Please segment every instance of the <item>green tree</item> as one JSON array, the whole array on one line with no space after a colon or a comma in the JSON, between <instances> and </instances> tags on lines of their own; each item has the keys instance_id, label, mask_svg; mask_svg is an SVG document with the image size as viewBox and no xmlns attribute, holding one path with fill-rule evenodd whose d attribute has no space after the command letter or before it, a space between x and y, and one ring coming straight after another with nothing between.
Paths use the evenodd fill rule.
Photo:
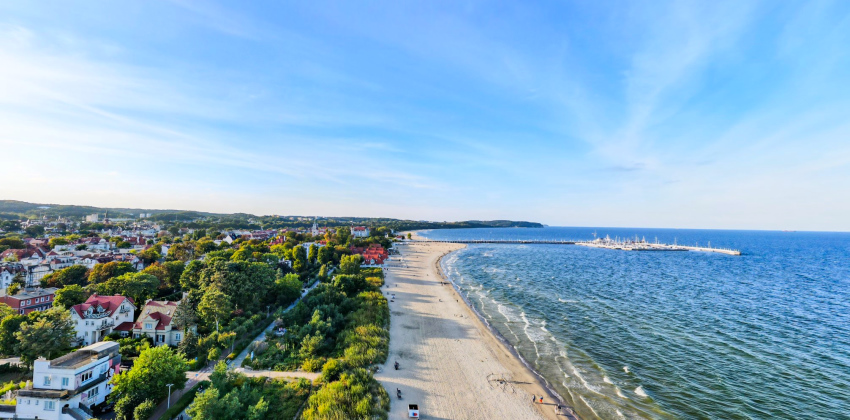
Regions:
<instances>
[{"instance_id":1,"label":"green tree","mask_svg":"<svg viewBox=\"0 0 850 420\"><path fill-rule=\"evenodd\" d=\"M363 257L360 255L343 255L340 261L339 270L341 274L359 274L360 270L360 267L363 262Z\"/></svg>"},{"instance_id":2,"label":"green tree","mask_svg":"<svg viewBox=\"0 0 850 420\"><path fill-rule=\"evenodd\" d=\"M31 225L24 229L25 233L31 237L39 237L43 235L45 231L45 227L38 225Z\"/></svg>"},{"instance_id":3,"label":"green tree","mask_svg":"<svg viewBox=\"0 0 850 420\"><path fill-rule=\"evenodd\" d=\"M316 262L318 258L318 250L319 248L315 245L317 244L311 244L309 248L308 257L308 261L311 263L316 263Z\"/></svg>"},{"instance_id":4,"label":"green tree","mask_svg":"<svg viewBox=\"0 0 850 420\"><path fill-rule=\"evenodd\" d=\"M407 233L407 239L411 239L412 237L411 233Z\"/></svg>"},{"instance_id":5,"label":"green tree","mask_svg":"<svg viewBox=\"0 0 850 420\"><path fill-rule=\"evenodd\" d=\"M94 286L97 293L103 295L120 295L131 298L136 302L143 302L156 296L160 283L159 279L152 275L143 273L127 273L110 279L104 283Z\"/></svg>"},{"instance_id":6,"label":"green tree","mask_svg":"<svg viewBox=\"0 0 850 420\"><path fill-rule=\"evenodd\" d=\"M308 260L306 251L303 246L296 246L293 250L293 269L297 272L301 272L307 269Z\"/></svg>"},{"instance_id":7,"label":"green tree","mask_svg":"<svg viewBox=\"0 0 850 420\"><path fill-rule=\"evenodd\" d=\"M133 411L133 416L134 420L148 420L153 414L156 409L156 404L153 400L147 399L136 407Z\"/></svg>"},{"instance_id":8,"label":"green tree","mask_svg":"<svg viewBox=\"0 0 850 420\"><path fill-rule=\"evenodd\" d=\"M275 289L277 293L277 303L281 306L286 306L298 299L301 295L303 284L300 280L298 274L288 274L283 277L276 280L275 285Z\"/></svg>"},{"instance_id":9,"label":"green tree","mask_svg":"<svg viewBox=\"0 0 850 420\"><path fill-rule=\"evenodd\" d=\"M333 250L331 246L326 246L319 248L317 259L320 264L327 265L333 261Z\"/></svg>"},{"instance_id":10,"label":"green tree","mask_svg":"<svg viewBox=\"0 0 850 420\"><path fill-rule=\"evenodd\" d=\"M194 244L190 242L182 242L180 243L174 243L169 249L168 254L168 258L172 260L183 261L183 262L192 260L194 258L195 248Z\"/></svg>"},{"instance_id":11,"label":"green tree","mask_svg":"<svg viewBox=\"0 0 850 420\"><path fill-rule=\"evenodd\" d=\"M55 295L54 306L58 306L69 310L72 306L85 302L89 295L83 287L76 284L72 284L56 291Z\"/></svg>"},{"instance_id":12,"label":"green tree","mask_svg":"<svg viewBox=\"0 0 850 420\"><path fill-rule=\"evenodd\" d=\"M198 305L198 314L208 327L215 325L217 331L220 322L226 320L227 316L232 312L232 308L230 298L219 290L214 288L207 289Z\"/></svg>"},{"instance_id":13,"label":"green tree","mask_svg":"<svg viewBox=\"0 0 850 420\"><path fill-rule=\"evenodd\" d=\"M20 330L14 334L18 342L18 350L21 356L21 361L28 366L32 366L33 362L39 357L50 359L60 356L70 348L75 335L74 325L69 312L55 308L45 311L31 313L26 321L20 324Z\"/></svg>"},{"instance_id":14,"label":"green tree","mask_svg":"<svg viewBox=\"0 0 850 420\"><path fill-rule=\"evenodd\" d=\"M332 283L333 286L341 291L345 292L347 296L354 297L366 288L367 284L364 277L360 275L342 274L334 276Z\"/></svg>"},{"instance_id":15,"label":"green tree","mask_svg":"<svg viewBox=\"0 0 850 420\"><path fill-rule=\"evenodd\" d=\"M14 237L9 237L0 239L0 245L4 245L9 247L9 249L26 249L26 245L21 238L16 237L12 236Z\"/></svg>"},{"instance_id":16,"label":"green tree","mask_svg":"<svg viewBox=\"0 0 850 420\"><path fill-rule=\"evenodd\" d=\"M161 254L157 251L156 247L151 247L138 253L137 255L144 263L146 265L152 264L157 261L161 258Z\"/></svg>"},{"instance_id":17,"label":"green tree","mask_svg":"<svg viewBox=\"0 0 850 420\"><path fill-rule=\"evenodd\" d=\"M217 388L213 387L202 394L198 395L187 410L187 414L194 420L236 420L245 418L244 407L240 402L236 390L220 398L220 392Z\"/></svg>"},{"instance_id":18,"label":"green tree","mask_svg":"<svg viewBox=\"0 0 850 420\"><path fill-rule=\"evenodd\" d=\"M4 303L0 303L0 320L4 319L8 316L17 314L17 311L12 308L8 305Z\"/></svg>"},{"instance_id":19,"label":"green tree","mask_svg":"<svg viewBox=\"0 0 850 420\"><path fill-rule=\"evenodd\" d=\"M49 287L59 287L59 288L71 285L77 285L84 286L87 284L88 272L88 268L82 265L74 265L54 272L42 279L42 284L43 284Z\"/></svg>"},{"instance_id":20,"label":"green tree","mask_svg":"<svg viewBox=\"0 0 850 420\"><path fill-rule=\"evenodd\" d=\"M66 245L70 242L67 239L59 237L54 237L49 240L48 245L51 249L61 245Z\"/></svg>"},{"instance_id":21,"label":"green tree","mask_svg":"<svg viewBox=\"0 0 850 420\"><path fill-rule=\"evenodd\" d=\"M193 358L197 356L198 346L198 336L191 329L186 332L184 339L179 343L178 347L178 351L182 354L187 358Z\"/></svg>"},{"instance_id":22,"label":"green tree","mask_svg":"<svg viewBox=\"0 0 850 420\"><path fill-rule=\"evenodd\" d=\"M266 418L266 414L269 409L269 405L262 396L259 401L255 405L248 407L247 420L262 420Z\"/></svg>"},{"instance_id":23,"label":"green tree","mask_svg":"<svg viewBox=\"0 0 850 420\"><path fill-rule=\"evenodd\" d=\"M172 319L172 325L180 330L185 330L192 326L197 324L198 318L197 314L193 308L188 296L186 296L181 301L176 310Z\"/></svg>"},{"instance_id":24,"label":"green tree","mask_svg":"<svg viewBox=\"0 0 850 420\"><path fill-rule=\"evenodd\" d=\"M143 351L135 362L133 369L122 372L112 378L113 390L108 399L116 403L115 409L118 420L128 420L133 418L133 409L147 400L159 401L165 398L168 392L167 384L174 384L175 389L183 389L187 380L186 375L188 368L186 359L167 346L156 346Z\"/></svg>"},{"instance_id":25,"label":"green tree","mask_svg":"<svg viewBox=\"0 0 850 420\"><path fill-rule=\"evenodd\" d=\"M136 271L132 264L128 262L113 261L108 263L95 265L89 275L89 284L98 284L103 283L114 277L116 277L128 273L132 273Z\"/></svg>"},{"instance_id":26,"label":"green tree","mask_svg":"<svg viewBox=\"0 0 850 420\"><path fill-rule=\"evenodd\" d=\"M323 264L320 268L318 275L323 280L327 278L328 274L328 269L327 264Z\"/></svg>"},{"instance_id":27,"label":"green tree","mask_svg":"<svg viewBox=\"0 0 850 420\"><path fill-rule=\"evenodd\" d=\"M16 315L5 316L0 323L0 354L9 355L17 354L17 347L18 341L15 335L20 329L21 324L27 321L27 316L14 314Z\"/></svg>"}]
</instances>

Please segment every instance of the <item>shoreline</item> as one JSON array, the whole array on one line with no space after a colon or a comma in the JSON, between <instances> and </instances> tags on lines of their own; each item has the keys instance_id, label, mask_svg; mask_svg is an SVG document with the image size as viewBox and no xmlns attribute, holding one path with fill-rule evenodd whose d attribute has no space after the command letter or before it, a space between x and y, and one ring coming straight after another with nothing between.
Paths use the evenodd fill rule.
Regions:
<instances>
[{"instance_id":1,"label":"shoreline","mask_svg":"<svg viewBox=\"0 0 850 420\"><path fill-rule=\"evenodd\" d=\"M478 319L494 338L536 378L540 386L546 389L549 397L559 402L564 407L562 417L573 420L580 420L573 408L566 403L564 399L550 384L548 380L544 377L527 362L513 345L497 330L488 321L466 298L459 290L456 284L450 280L443 270L442 263L444 257L467 247L465 246L456 250L448 251L438 257L435 264L435 268L443 280L450 283L455 293L473 313L475 313Z\"/></svg>"},{"instance_id":2,"label":"shoreline","mask_svg":"<svg viewBox=\"0 0 850 420\"><path fill-rule=\"evenodd\" d=\"M443 257L465 246L416 240L398 244L399 255L388 262L385 283L381 290L390 301L390 348L387 360L375 375L391 396L390 419L407 419L407 404L418 404L422 418L463 419L483 419L496 418L556 420L578 418L537 372L533 370L508 342L483 319L446 277L441 268ZM396 389L401 390L402 399L395 398ZM556 412L559 404L563 407L562 414ZM393 367L396 360L400 366L398 370ZM536 396L537 402L529 401Z\"/></svg>"}]
</instances>

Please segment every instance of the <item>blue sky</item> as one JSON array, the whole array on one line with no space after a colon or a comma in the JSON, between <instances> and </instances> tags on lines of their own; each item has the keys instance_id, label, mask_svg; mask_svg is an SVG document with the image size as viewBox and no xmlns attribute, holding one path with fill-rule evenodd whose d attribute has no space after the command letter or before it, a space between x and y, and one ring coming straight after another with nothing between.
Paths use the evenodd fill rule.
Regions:
<instances>
[{"instance_id":1,"label":"blue sky","mask_svg":"<svg viewBox=\"0 0 850 420\"><path fill-rule=\"evenodd\" d=\"M3 1L0 10L0 197L25 201L277 214L379 216L435 220L519 218L556 225L768 229L850 230L850 2L643 1L613 2L204 2L182 1L136 2Z\"/></svg>"}]
</instances>

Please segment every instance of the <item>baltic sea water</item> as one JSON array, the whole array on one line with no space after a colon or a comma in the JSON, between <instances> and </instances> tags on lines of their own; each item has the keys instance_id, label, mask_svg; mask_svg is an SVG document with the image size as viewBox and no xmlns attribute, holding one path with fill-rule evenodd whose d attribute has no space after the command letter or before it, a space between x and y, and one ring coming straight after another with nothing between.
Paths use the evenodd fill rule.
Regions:
<instances>
[{"instance_id":1,"label":"baltic sea water","mask_svg":"<svg viewBox=\"0 0 850 420\"><path fill-rule=\"evenodd\" d=\"M850 233L643 229L602 228L546 228L538 229L471 229L423 231L421 235L434 240L489 239L587 240L607 235L690 245L695 244L740 249L742 256L697 252L631 252L566 245L471 245L442 259L444 271L473 306L583 418L784 419L848 419L850 407Z\"/></svg>"}]
</instances>

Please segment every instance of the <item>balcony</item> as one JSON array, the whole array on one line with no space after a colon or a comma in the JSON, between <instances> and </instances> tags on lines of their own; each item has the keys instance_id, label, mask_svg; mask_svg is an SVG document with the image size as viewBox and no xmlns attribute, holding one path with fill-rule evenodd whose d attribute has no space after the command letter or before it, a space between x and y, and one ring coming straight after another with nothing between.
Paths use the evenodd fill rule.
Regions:
<instances>
[{"instance_id":1,"label":"balcony","mask_svg":"<svg viewBox=\"0 0 850 420\"><path fill-rule=\"evenodd\" d=\"M103 330L114 328L115 324L114 320L110 318L111 319L106 319L102 320L100 324L96 325L96 330L100 331Z\"/></svg>"}]
</instances>

